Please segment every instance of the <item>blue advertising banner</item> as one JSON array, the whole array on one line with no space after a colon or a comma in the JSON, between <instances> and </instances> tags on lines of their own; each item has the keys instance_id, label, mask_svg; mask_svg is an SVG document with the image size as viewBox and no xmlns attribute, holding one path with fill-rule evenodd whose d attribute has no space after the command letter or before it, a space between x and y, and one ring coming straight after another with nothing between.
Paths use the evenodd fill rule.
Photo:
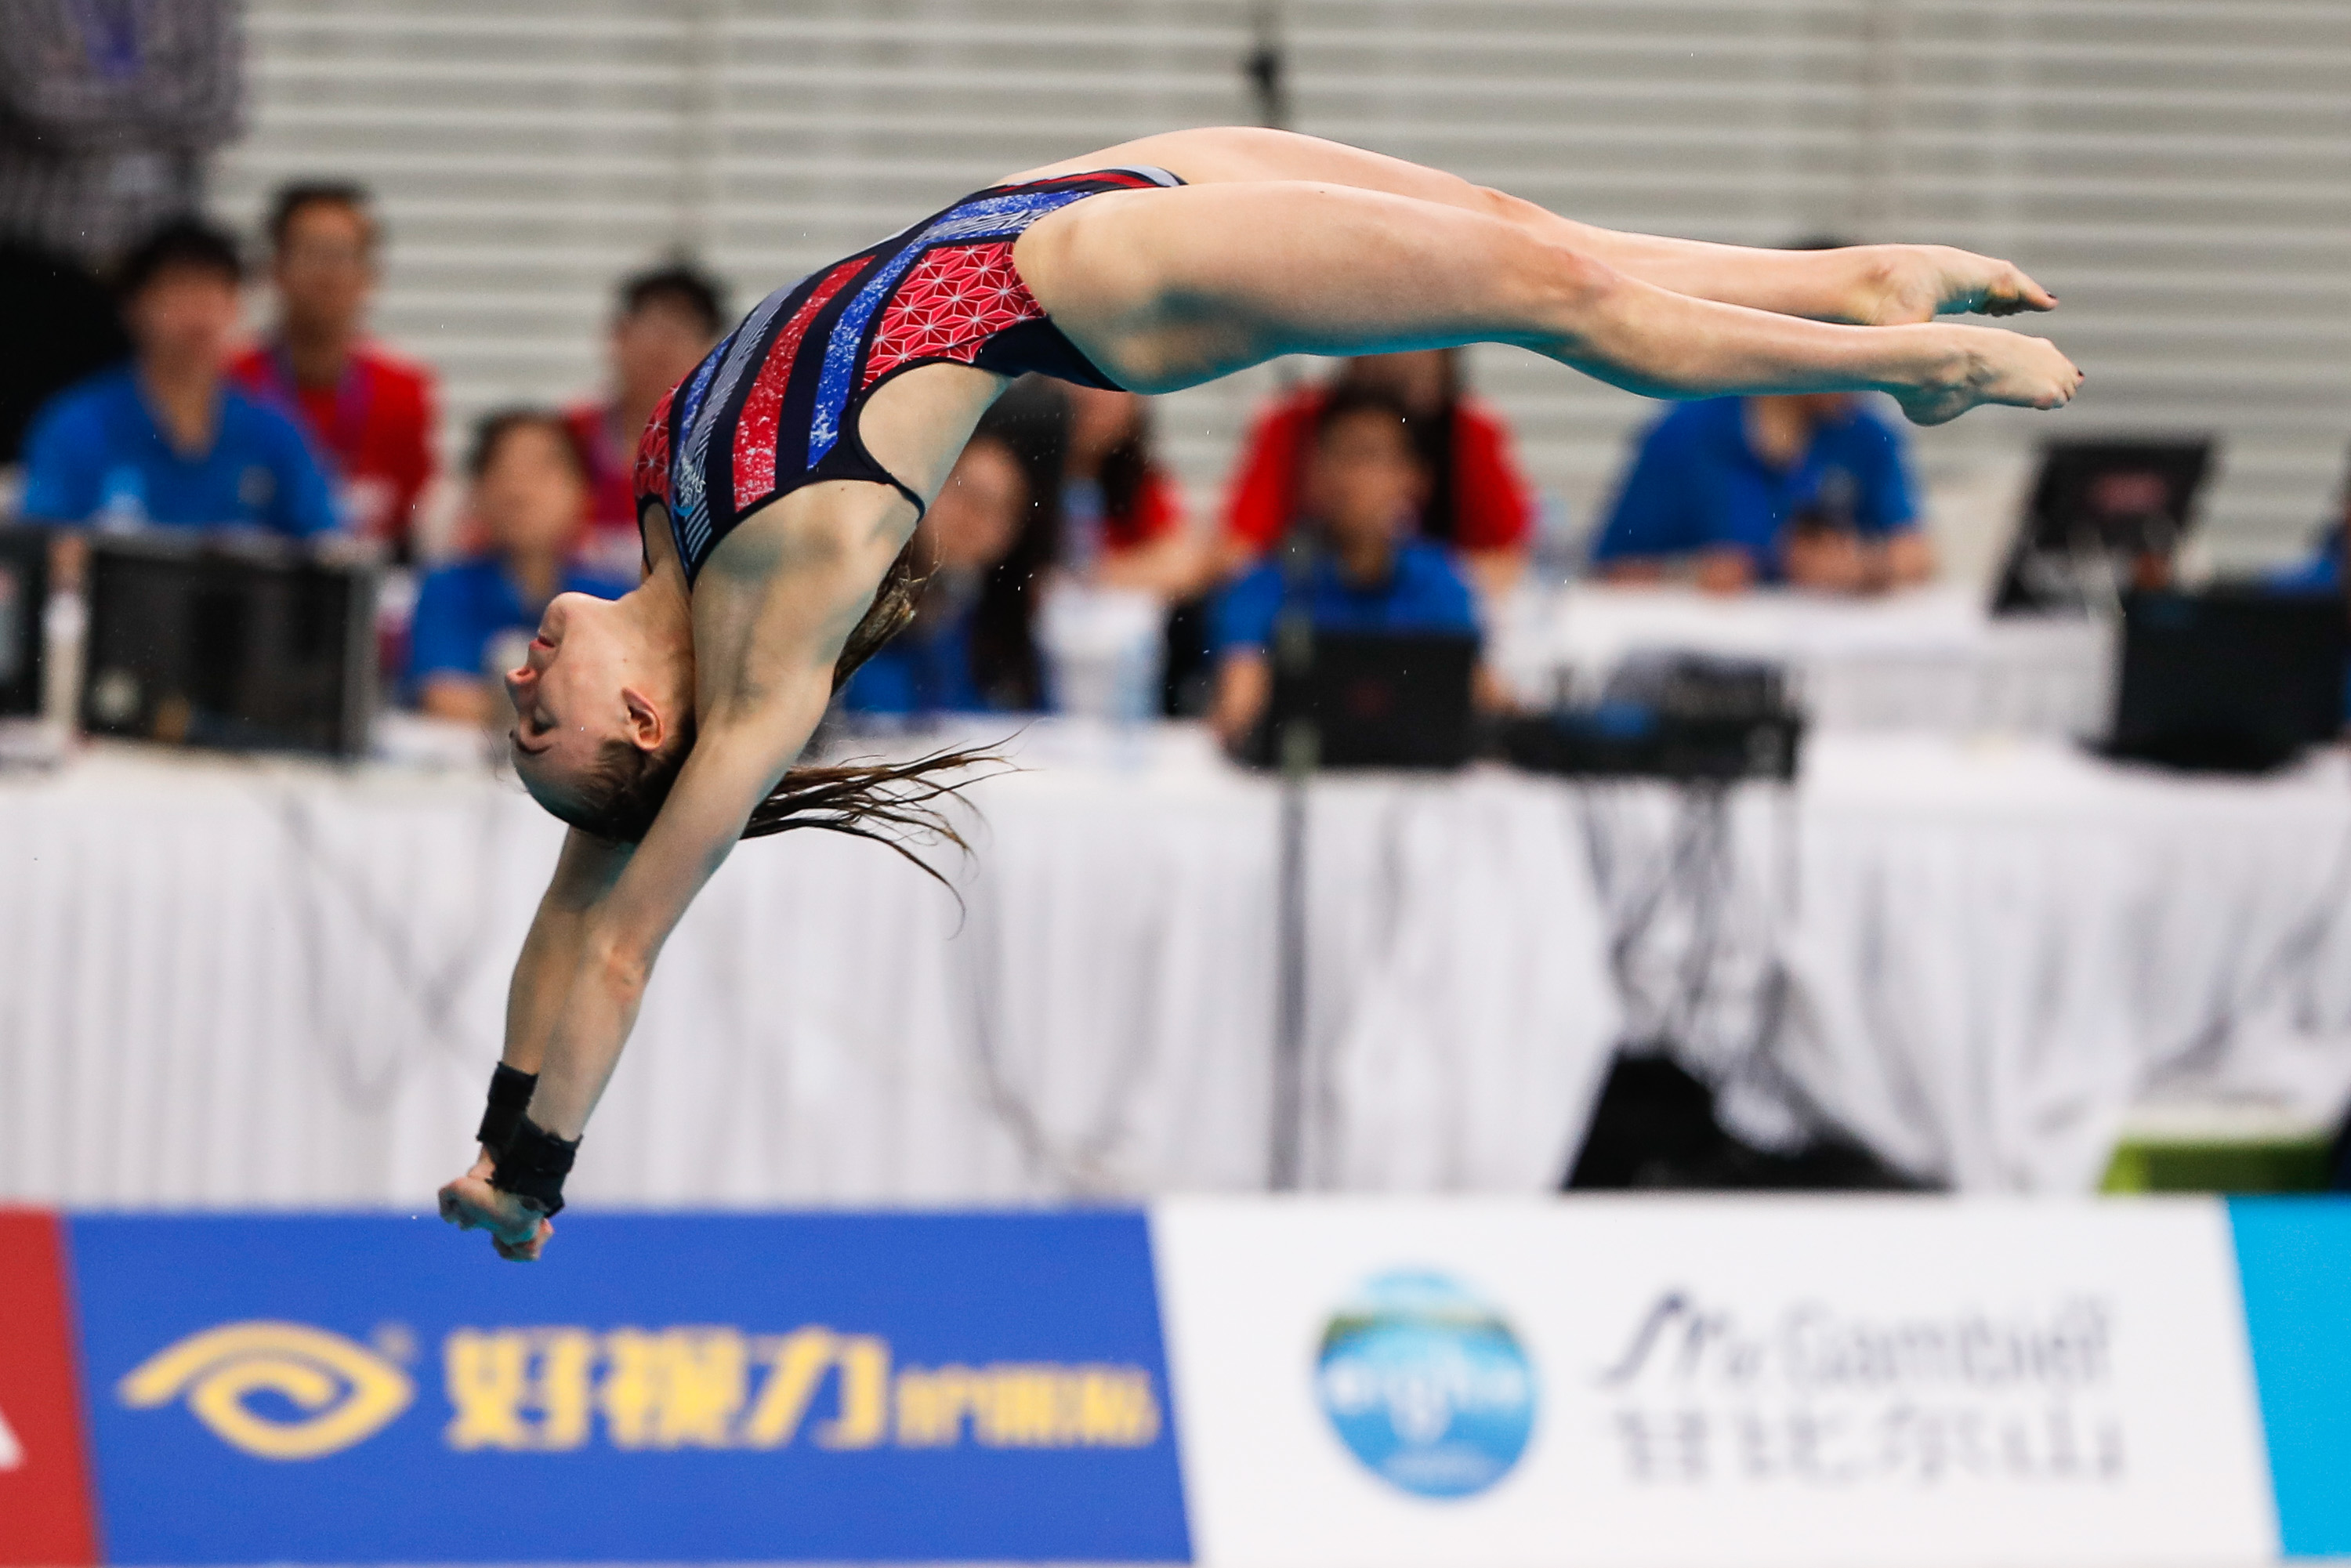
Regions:
<instances>
[{"instance_id":1,"label":"blue advertising banner","mask_svg":"<svg viewBox=\"0 0 2351 1568\"><path fill-rule=\"evenodd\" d=\"M120 1563L1046 1560L1185 1562L1190 1554L1148 1234L1134 1212L1018 1215L567 1216L546 1263L514 1267L430 1220L387 1217L76 1218L70 1231L106 1557Z\"/></svg>"},{"instance_id":2,"label":"blue advertising banner","mask_svg":"<svg viewBox=\"0 0 2351 1568\"><path fill-rule=\"evenodd\" d=\"M2245 1317L2264 1427L2283 1551L2290 1557L2351 1558L2351 1204L2337 1198L2256 1198L2231 1200L2230 1208L2243 1294Z\"/></svg>"}]
</instances>

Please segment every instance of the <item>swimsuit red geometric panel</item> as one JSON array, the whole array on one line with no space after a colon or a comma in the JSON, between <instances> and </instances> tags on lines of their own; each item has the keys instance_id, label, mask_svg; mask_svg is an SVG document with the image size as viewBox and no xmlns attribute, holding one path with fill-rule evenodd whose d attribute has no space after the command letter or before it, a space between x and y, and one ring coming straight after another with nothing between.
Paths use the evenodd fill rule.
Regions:
<instances>
[{"instance_id":1,"label":"swimsuit red geometric panel","mask_svg":"<svg viewBox=\"0 0 2351 1568\"><path fill-rule=\"evenodd\" d=\"M922 501L871 457L857 436L856 413L878 385L901 371L930 363L965 363L1010 376L1035 371L1092 386L1114 387L1053 324L1019 275L1012 259L1014 242L1036 220L1089 195L1182 183L1164 169L1119 168L984 190L865 251L820 270L764 299L658 407L641 441L633 478L640 519L651 501L663 503L690 584L716 546L744 515L777 497L820 479L844 477L888 484Z\"/></svg>"}]
</instances>

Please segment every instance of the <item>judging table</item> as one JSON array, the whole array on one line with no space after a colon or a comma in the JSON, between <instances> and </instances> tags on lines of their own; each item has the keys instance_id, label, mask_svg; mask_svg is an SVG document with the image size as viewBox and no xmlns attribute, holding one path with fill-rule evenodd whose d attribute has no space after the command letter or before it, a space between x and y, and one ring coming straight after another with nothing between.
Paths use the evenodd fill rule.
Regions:
<instances>
[{"instance_id":1,"label":"judging table","mask_svg":"<svg viewBox=\"0 0 2351 1568\"><path fill-rule=\"evenodd\" d=\"M2195 780L2108 766L2058 742L1835 733L1814 737L1793 790L1740 789L1717 813L1724 874L1707 900L1677 902L1669 872L1690 805L1660 785L1571 785L1480 767L1457 778L1324 778L1307 797L1306 1180L1337 1189L1539 1191L1555 1184L1576 1147L1613 1049L1685 1000L1690 1045L1754 1124L1840 1124L1919 1176L1977 1190L2081 1190L2095 1181L2118 1120L2136 1101L2185 1083L2332 1116L2351 1086L2351 769L2335 755L2265 780ZM976 785L974 856L940 858L956 894L875 846L813 831L747 845L725 867L670 943L574 1182L581 1201L677 1204L1014 1200L1262 1186L1270 1157L1280 785L1224 765L1197 731L1038 724L1016 743L1022 770ZM417 1204L460 1166L497 1040L506 979L561 831L513 786L481 770L248 763L94 747L57 769L0 776L0 1198L101 1205Z\"/></svg>"},{"instance_id":2,"label":"judging table","mask_svg":"<svg viewBox=\"0 0 2351 1568\"><path fill-rule=\"evenodd\" d=\"M1269 785L1223 766L1196 730L1098 733L1040 725L1019 747L1025 770L977 785L975 858L940 857L962 901L878 846L814 831L746 845L720 873L669 943L574 1182L582 1201L734 1203L991 1200L1263 1186L1268 1174L1275 975L1276 799ZM481 775L188 761L104 749L51 775L0 778L0 1196L75 1203L416 1202L460 1166L497 1044L506 979L562 831L511 784ZM1312 877L1311 1160L1319 1180L1353 1187L1541 1189L1564 1167L1618 1029L1596 908L1550 794L1499 779L1346 783L1318 793Z\"/></svg>"}]
</instances>

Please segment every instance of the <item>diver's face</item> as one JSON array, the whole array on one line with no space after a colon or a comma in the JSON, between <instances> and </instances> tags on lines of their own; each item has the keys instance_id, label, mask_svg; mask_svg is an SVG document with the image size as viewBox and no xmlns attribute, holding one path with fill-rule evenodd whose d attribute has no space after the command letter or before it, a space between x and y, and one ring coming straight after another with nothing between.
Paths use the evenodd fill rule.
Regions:
<instances>
[{"instance_id":1,"label":"diver's face","mask_svg":"<svg viewBox=\"0 0 2351 1568\"><path fill-rule=\"evenodd\" d=\"M653 705L638 689L645 684L636 633L618 603L579 593L564 593L551 600L522 664L506 674L505 685L517 716L510 745L517 770L534 797L568 796L576 781L586 777L611 740L640 738Z\"/></svg>"}]
</instances>

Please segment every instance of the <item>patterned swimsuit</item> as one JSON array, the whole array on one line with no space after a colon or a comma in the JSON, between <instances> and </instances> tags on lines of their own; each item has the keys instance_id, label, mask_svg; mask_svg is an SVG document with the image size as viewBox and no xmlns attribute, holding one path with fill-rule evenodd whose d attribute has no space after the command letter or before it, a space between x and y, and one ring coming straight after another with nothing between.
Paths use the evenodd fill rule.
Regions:
<instances>
[{"instance_id":1,"label":"patterned swimsuit","mask_svg":"<svg viewBox=\"0 0 2351 1568\"><path fill-rule=\"evenodd\" d=\"M922 498L872 459L858 435L858 413L877 386L897 372L925 364L957 362L1013 377L1030 371L1095 387L1115 388L1050 320L1018 274L1011 258L1015 241L1038 219L1088 196L1110 191L1173 186L1183 183L1163 169L1120 168L983 190L893 236L768 296L659 405L643 434L633 476L640 526L651 502L663 503L689 585L722 538L748 513L778 497L822 479L864 480L892 485L922 507Z\"/></svg>"}]
</instances>

